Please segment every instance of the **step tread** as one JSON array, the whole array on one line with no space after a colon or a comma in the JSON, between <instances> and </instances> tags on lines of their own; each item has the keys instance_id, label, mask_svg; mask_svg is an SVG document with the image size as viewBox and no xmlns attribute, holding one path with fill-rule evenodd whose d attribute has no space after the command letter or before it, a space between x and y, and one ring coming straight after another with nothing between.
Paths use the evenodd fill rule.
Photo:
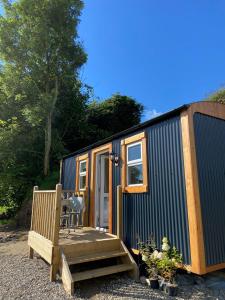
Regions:
<instances>
[{"instance_id":1,"label":"step tread","mask_svg":"<svg viewBox=\"0 0 225 300\"><path fill-rule=\"evenodd\" d=\"M80 256L73 258L67 258L68 264L71 265L88 262L93 261L95 261L110 258L118 257L122 256L126 256L127 254L127 253L123 251L113 250L115 251L110 251L94 253L88 255Z\"/></svg>"},{"instance_id":2,"label":"step tread","mask_svg":"<svg viewBox=\"0 0 225 300\"><path fill-rule=\"evenodd\" d=\"M131 270L133 269L133 266L130 264L120 264L118 265L101 268L99 268L92 270L91 270L75 273L72 274L73 282L75 282L99 277L116 273L118 273Z\"/></svg>"}]
</instances>

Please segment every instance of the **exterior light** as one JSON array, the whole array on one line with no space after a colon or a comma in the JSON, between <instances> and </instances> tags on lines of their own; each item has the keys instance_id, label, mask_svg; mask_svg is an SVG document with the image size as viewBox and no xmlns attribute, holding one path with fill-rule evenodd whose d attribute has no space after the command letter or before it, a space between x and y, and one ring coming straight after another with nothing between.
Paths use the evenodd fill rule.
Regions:
<instances>
[{"instance_id":1,"label":"exterior light","mask_svg":"<svg viewBox=\"0 0 225 300\"><path fill-rule=\"evenodd\" d=\"M112 152L110 152L109 155L111 161L115 163L113 164L116 166L118 166L119 162L119 157L116 153Z\"/></svg>"}]
</instances>

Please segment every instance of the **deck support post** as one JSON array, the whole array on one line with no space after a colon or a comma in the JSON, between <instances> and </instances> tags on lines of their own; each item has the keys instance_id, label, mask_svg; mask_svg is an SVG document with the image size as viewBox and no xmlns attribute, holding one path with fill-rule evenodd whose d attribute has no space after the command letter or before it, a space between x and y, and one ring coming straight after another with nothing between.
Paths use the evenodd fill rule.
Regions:
<instances>
[{"instance_id":1,"label":"deck support post","mask_svg":"<svg viewBox=\"0 0 225 300\"><path fill-rule=\"evenodd\" d=\"M50 268L50 281L55 281L56 279L56 275L59 269L59 251L58 242L59 238L60 222L61 199L62 189L62 185L57 183L56 188L55 208L55 215L54 222L53 227L54 225L53 234L54 232L53 237L52 243L53 245L52 258L52 262Z\"/></svg>"},{"instance_id":2,"label":"deck support post","mask_svg":"<svg viewBox=\"0 0 225 300\"><path fill-rule=\"evenodd\" d=\"M53 263L52 265L51 263L50 270L50 280L51 282L56 280L56 275L58 271L58 265Z\"/></svg>"},{"instance_id":3,"label":"deck support post","mask_svg":"<svg viewBox=\"0 0 225 300\"><path fill-rule=\"evenodd\" d=\"M33 259L34 251L32 247L29 247L29 259Z\"/></svg>"}]
</instances>

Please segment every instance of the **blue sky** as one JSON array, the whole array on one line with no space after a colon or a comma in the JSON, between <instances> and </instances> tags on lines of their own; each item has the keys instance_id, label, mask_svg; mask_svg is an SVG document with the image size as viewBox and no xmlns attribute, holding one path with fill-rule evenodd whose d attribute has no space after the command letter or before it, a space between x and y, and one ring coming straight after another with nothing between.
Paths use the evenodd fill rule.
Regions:
<instances>
[{"instance_id":1,"label":"blue sky","mask_svg":"<svg viewBox=\"0 0 225 300\"><path fill-rule=\"evenodd\" d=\"M210 0L169 0L85 0L85 8L82 15L79 30L80 38L88 55L88 61L81 71L81 78L94 88L95 96L104 99L117 92L133 97L144 105L146 110L144 119L158 112L164 112L180 105L194 101L199 101L217 89L222 87L225 83L225 2L221 0L214 1Z\"/></svg>"}]
</instances>

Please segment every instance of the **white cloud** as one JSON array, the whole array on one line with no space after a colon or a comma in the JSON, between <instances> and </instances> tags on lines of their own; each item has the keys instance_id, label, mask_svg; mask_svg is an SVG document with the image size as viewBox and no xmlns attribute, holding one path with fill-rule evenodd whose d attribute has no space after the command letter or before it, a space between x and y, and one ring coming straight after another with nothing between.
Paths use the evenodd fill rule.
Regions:
<instances>
[{"instance_id":1,"label":"white cloud","mask_svg":"<svg viewBox=\"0 0 225 300\"><path fill-rule=\"evenodd\" d=\"M156 109L148 110L149 109L145 110L142 118L142 121L146 121L150 119L154 118L162 114L162 112L158 112Z\"/></svg>"}]
</instances>

